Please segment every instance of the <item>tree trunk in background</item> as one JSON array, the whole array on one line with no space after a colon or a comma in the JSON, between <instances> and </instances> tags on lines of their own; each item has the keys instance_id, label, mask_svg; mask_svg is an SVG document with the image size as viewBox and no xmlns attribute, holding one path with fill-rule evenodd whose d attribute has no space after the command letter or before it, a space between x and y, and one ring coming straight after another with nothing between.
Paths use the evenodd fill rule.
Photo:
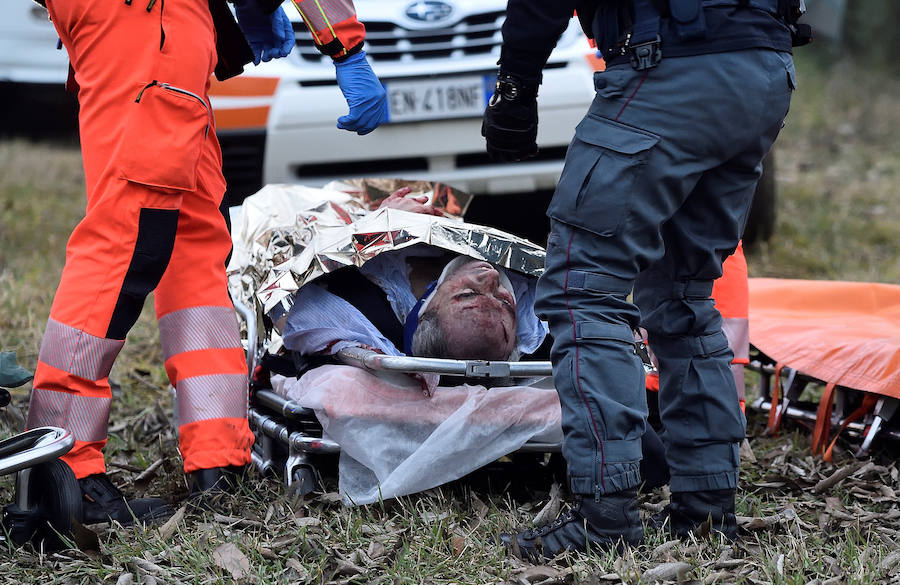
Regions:
<instances>
[{"instance_id":1,"label":"tree trunk in background","mask_svg":"<svg viewBox=\"0 0 900 585\"><path fill-rule=\"evenodd\" d=\"M860 65L869 64L877 68L884 68L895 74L900 74L900 42L897 42L897 32L900 27L900 3L896 0L849 0L846 4L843 32L844 46L849 54L855 57Z\"/></svg>"}]
</instances>

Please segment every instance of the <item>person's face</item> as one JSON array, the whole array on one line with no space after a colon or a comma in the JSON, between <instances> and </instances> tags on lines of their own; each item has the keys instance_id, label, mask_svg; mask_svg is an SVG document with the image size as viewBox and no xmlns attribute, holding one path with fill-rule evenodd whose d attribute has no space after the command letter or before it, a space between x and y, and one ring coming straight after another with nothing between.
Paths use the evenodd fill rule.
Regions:
<instances>
[{"instance_id":1,"label":"person's face","mask_svg":"<svg viewBox=\"0 0 900 585\"><path fill-rule=\"evenodd\" d=\"M505 359L512 351L516 344L516 309L515 298L512 292L500 285L500 273L487 262L473 260L463 265L445 279L436 292L432 301L452 352L462 355L477 351L488 355L469 355L468 359Z\"/></svg>"}]
</instances>

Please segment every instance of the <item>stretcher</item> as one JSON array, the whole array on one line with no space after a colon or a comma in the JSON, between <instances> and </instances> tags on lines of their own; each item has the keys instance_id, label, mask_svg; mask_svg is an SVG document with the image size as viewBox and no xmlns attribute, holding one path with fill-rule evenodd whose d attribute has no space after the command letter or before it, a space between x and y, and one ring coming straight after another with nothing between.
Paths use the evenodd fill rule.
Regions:
<instances>
[{"instance_id":1,"label":"stretcher","mask_svg":"<svg viewBox=\"0 0 900 585\"><path fill-rule=\"evenodd\" d=\"M334 421L354 425L352 416L328 416L342 395L366 386L390 393L412 378L469 380L487 396L471 412L487 416L501 392L486 392L486 386L499 386L500 378L520 381L503 392L551 374L550 364L388 358L345 351L336 356L340 366L322 365L301 375L282 337L297 292L308 283L344 267L361 267L381 253L424 247L441 254L466 255L536 280L544 269L544 248L499 230L462 221L471 196L436 184L364 180L326 185L322 190L293 185L270 185L245 200L239 209L232 208L234 249L228 268L230 291L244 330L251 385L249 420L257 439L252 456L254 465L265 473L280 471L289 487L305 493L315 486L315 461L337 453L341 495L356 493L343 485L349 460L378 477L376 488L401 484L384 479L395 470L411 470L407 477L414 478L421 467L440 468L439 459L459 472L508 446L526 450L559 451L562 443L558 398L554 392L558 440L525 445L524 437L543 437L539 432L528 436L537 417L533 416L523 425L510 425L501 431L502 441L479 426L480 436L464 436L465 442L442 443L422 428L402 428L406 406L398 407L396 419L385 402L377 417L371 416L351 433L336 432ZM317 402L306 392L300 405L278 375L293 379L301 387L316 375L336 374L331 368L340 368L342 373L361 372L356 385L346 380L318 379L317 386L328 389L329 396ZM408 212L381 204L401 187L409 187L416 196L425 196L441 215ZM399 439L384 442L394 465L377 467L364 451L370 444L360 444L358 437L367 434L378 443L377 430ZM409 456L411 446L420 438L436 459L430 462L421 451ZM429 403L442 405L455 394L442 388ZM439 417L415 419L416 414L405 419L434 425ZM472 458L462 462L445 459L455 452ZM539 389L526 389L540 403ZM453 436L444 433L452 424L448 421L441 430L440 437ZM484 447L465 448L480 438ZM371 410L369 398L357 397ZM521 418L527 418L524 406L519 406ZM440 448L451 443L456 450Z\"/></svg>"},{"instance_id":2,"label":"stretcher","mask_svg":"<svg viewBox=\"0 0 900 585\"><path fill-rule=\"evenodd\" d=\"M63 538L72 534L73 523L81 518L81 493L71 469L59 459L73 447L75 440L70 431L56 427L41 427L26 431L0 441L0 477L15 473L15 501L3 507L2 526L0 533L0 543L7 540L17 547L31 540L37 549L54 550L63 546ZM9 404L10 396L6 389L0 388L0 409Z\"/></svg>"},{"instance_id":3,"label":"stretcher","mask_svg":"<svg viewBox=\"0 0 900 585\"><path fill-rule=\"evenodd\" d=\"M813 424L812 451L830 461L836 440L843 433L858 440L855 457L867 457L877 440L900 441L900 417L897 413L900 402L900 286L875 283L753 278L750 282L750 337L753 356L749 367L759 373L759 396L751 406L768 414L767 426L770 433L777 433L784 418Z\"/></svg>"},{"instance_id":4,"label":"stretcher","mask_svg":"<svg viewBox=\"0 0 900 585\"><path fill-rule=\"evenodd\" d=\"M249 413L250 425L256 439L252 452L252 465L263 474L281 474L289 492L305 495L318 486L318 467L325 457L341 453L341 444L323 435L323 428L314 410L276 392L270 385L260 384L261 362L265 352L261 344L247 350L248 371L253 372ZM367 349L351 347L342 350L335 355L337 362L347 367L374 373L430 374L465 379L478 384L515 380L516 386L526 386L551 378L552 372L550 361L526 361L518 362L440 359L383 355ZM350 414L385 419L407 417L410 413L358 403L351 407ZM561 438L551 442L528 440L516 452L535 453L558 453L561 448ZM240 303L235 303L248 339L257 339L256 313ZM417 422L436 424L437 420L419 420ZM440 417L442 412L436 411L431 416Z\"/></svg>"}]
</instances>

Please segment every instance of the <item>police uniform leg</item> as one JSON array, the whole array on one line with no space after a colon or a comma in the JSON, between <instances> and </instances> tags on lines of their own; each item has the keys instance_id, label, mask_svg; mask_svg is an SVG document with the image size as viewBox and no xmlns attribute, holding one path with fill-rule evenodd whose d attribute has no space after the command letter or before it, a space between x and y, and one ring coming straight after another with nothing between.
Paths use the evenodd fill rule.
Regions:
<instances>
[{"instance_id":1,"label":"police uniform leg","mask_svg":"<svg viewBox=\"0 0 900 585\"><path fill-rule=\"evenodd\" d=\"M785 87L774 88L779 66L782 86L787 86L783 59L747 52L665 59L655 68L639 72L627 66L613 67L595 77L598 96L578 128L548 214L554 219L545 272L539 282L537 311L549 321L554 338L554 375L563 408L564 452L569 464L571 491L602 501L611 498L633 499L626 491L637 484L636 470L640 451L628 446L638 444L646 415L640 364L625 333L638 325L639 313L625 298L640 273L663 258L669 244L676 245L681 234L666 228L710 169L714 169L748 149L758 148L760 160L775 134L760 140L759 135L778 124L786 112ZM719 243L707 241L711 249L698 246L700 257L679 256L689 280L711 281L718 273L705 274L693 268L710 265L702 254L721 260L736 245L743 218L737 218L728 238ZM671 348L677 359L697 353L722 353L727 371L730 355L724 342L723 347ZM677 225L708 224L715 216L708 213L685 218ZM683 284L690 296L708 294L708 282ZM703 476L716 475L717 471L702 458L693 464ZM689 479L673 468L673 486ZM704 317L699 334L716 325ZM753 166L743 179L752 186L755 176ZM704 391L704 382L693 379L690 383ZM729 375L727 381L735 407L733 384ZM728 462L734 464L729 445Z\"/></svg>"},{"instance_id":2,"label":"police uniform leg","mask_svg":"<svg viewBox=\"0 0 900 585\"><path fill-rule=\"evenodd\" d=\"M714 528L733 538L737 536L734 515L734 494L739 472L738 446L744 435L744 422L731 365L734 356L723 328L723 321L710 296L714 279L721 277L723 259L734 251L744 227L762 159L777 135L786 114L792 88L790 57L773 51L747 51L714 56L717 60L707 65L713 79L720 78L726 86L739 86L741 74L755 86L752 101L733 96L727 103L744 116L718 117L718 130L731 139L730 149L723 144L720 151L728 156L705 170L676 213L660 227L666 254L640 275L634 293L660 369L660 409L671 476L672 503L670 507L671 527L679 536L685 534L712 516ZM724 67L734 67L731 75Z\"/></svg>"}]
</instances>

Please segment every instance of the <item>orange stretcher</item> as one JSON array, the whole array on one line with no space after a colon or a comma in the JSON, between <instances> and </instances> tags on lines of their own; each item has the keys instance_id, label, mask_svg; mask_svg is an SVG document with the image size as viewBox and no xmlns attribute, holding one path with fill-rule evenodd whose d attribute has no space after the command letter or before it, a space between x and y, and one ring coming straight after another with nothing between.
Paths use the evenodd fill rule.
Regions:
<instances>
[{"instance_id":1,"label":"orange stretcher","mask_svg":"<svg viewBox=\"0 0 900 585\"><path fill-rule=\"evenodd\" d=\"M813 422L812 450L829 461L837 436L844 430L864 438L855 456L861 457L867 454L877 434L900 440L900 416L895 417L900 401L900 286L880 283L754 278L749 280L750 299L750 341L757 354L750 367L760 372L760 396L752 406L769 412L768 429L777 432L784 417L804 419ZM805 389L812 384L824 386L820 400L804 402L800 400ZM830 439L832 428L837 427L834 438Z\"/></svg>"}]
</instances>

